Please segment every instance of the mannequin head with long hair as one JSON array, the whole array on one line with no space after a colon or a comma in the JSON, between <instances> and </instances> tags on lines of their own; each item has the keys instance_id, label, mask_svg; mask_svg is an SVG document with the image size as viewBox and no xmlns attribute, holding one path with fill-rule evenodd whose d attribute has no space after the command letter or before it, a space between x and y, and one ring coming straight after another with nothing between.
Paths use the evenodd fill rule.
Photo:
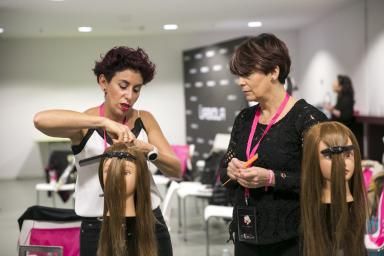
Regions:
<instances>
[{"instance_id":1,"label":"mannequin head with long hair","mask_svg":"<svg viewBox=\"0 0 384 256\"><path fill-rule=\"evenodd\" d=\"M110 256L108 255L121 256L131 255L140 256L157 256L157 250L155 236L155 218L151 208L150 183L150 174L144 154L137 147L123 143L119 143L113 145L106 150L106 157L102 158L99 167L99 180L104 192L104 206L103 219L98 248L98 256ZM134 242L133 246L127 246L126 237L125 224L126 217L132 217L135 216L135 223L132 233L134 237Z\"/></svg>"},{"instance_id":2,"label":"mannequin head with long hair","mask_svg":"<svg viewBox=\"0 0 384 256\"><path fill-rule=\"evenodd\" d=\"M341 249L347 255L365 255L364 239L366 215L367 215L366 196L363 180L360 151L357 141L353 133L343 124L336 122L325 122L313 126L306 134L304 140L301 183L301 226L303 234L304 255L316 256L321 255L336 255ZM329 206L328 214L325 206Z\"/></svg>"}]
</instances>

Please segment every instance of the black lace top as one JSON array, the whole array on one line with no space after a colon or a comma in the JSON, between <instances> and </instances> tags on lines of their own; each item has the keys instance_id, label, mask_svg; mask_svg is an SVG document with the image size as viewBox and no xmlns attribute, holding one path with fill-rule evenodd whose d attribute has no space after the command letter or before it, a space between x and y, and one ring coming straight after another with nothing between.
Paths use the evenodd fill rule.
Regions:
<instances>
[{"instance_id":1,"label":"black lace top","mask_svg":"<svg viewBox=\"0 0 384 256\"><path fill-rule=\"evenodd\" d=\"M281 119L272 126L261 142L258 150L259 158L252 165L274 170L275 176L275 186L269 188L266 192L264 188L250 189L250 196L249 205L256 207L256 211L257 235L259 244L267 244L274 243L298 236L299 214L300 167L301 165L303 133L311 126L321 121L326 120L326 116L320 111L302 99L297 101L290 111ZM248 137L250 132L257 105L242 110L236 118L232 131L230 141L221 170L221 181L224 182L229 178L226 173L226 169L230 160L234 157L246 162L246 149ZM234 213L236 212L236 206L245 205L244 196L244 188L232 180L227 186L230 190L235 208ZM252 148L256 145L267 126L259 123L254 136L252 144ZM236 214L234 214L234 224L237 226ZM237 227L232 230L237 232Z\"/></svg>"}]
</instances>

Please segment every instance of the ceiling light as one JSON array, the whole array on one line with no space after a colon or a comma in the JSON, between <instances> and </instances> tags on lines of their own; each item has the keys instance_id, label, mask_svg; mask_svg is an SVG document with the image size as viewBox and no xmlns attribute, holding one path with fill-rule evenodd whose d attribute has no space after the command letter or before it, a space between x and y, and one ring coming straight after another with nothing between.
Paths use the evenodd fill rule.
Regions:
<instances>
[{"instance_id":1,"label":"ceiling light","mask_svg":"<svg viewBox=\"0 0 384 256\"><path fill-rule=\"evenodd\" d=\"M0 28L0 34L4 32L4 28Z\"/></svg>"},{"instance_id":2,"label":"ceiling light","mask_svg":"<svg viewBox=\"0 0 384 256\"><path fill-rule=\"evenodd\" d=\"M49 0L52 2L63 2L65 0Z\"/></svg>"},{"instance_id":3,"label":"ceiling light","mask_svg":"<svg viewBox=\"0 0 384 256\"><path fill-rule=\"evenodd\" d=\"M82 26L84 27L78 27L78 31L81 32L91 32L92 31L92 27Z\"/></svg>"},{"instance_id":4,"label":"ceiling light","mask_svg":"<svg viewBox=\"0 0 384 256\"><path fill-rule=\"evenodd\" d=\"M166 30L174 30L178 29L178 25L176 24L165 24L167 25L163 25L163 29Z\"/></svg>"},{"instance_id":5,"label":"ceiling light","mask_svg":"<svg viewBox=\"0 0 384 256\"><path fill-rule=\"evenodd\" d=\"M248 27L261 27L262 26L262 22L258 21L250 21L252 22L248 22Z\"/></svg>"}]
</instances>

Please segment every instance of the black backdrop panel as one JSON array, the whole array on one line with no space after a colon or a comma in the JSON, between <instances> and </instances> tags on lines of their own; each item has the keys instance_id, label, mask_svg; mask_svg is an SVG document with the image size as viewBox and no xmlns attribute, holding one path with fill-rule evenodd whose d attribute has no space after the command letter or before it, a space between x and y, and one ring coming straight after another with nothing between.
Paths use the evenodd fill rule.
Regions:
<instances>
[{"instance_id":1,"label":"black backdrop panel","mask_svg":"<svg viewBox=\"0 0 384 256\"><path fill-rule=\"evenodd\" d=\"M233 125L234 119L241 109L248 106L246 101L240 88L236 83L236 77L230 73L228 65L230 58L233 53L235 48L247 38L245 37L237 39L199 48L183 51L184 69L184 82L186 113L186 123L187 143L196 145L194 161L206 158L212 148L214 138L216 133L230 133Z\"/></svg>"}]
</instances>

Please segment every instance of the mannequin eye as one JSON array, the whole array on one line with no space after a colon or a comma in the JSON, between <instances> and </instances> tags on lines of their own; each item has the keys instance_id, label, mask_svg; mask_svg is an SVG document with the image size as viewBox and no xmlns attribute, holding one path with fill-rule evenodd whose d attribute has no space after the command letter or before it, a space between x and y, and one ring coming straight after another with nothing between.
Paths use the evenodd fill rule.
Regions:
<instances>
[{"instance_id":1,"label":"mannequin eye","mask_svg":"<svg viewBox=\"0 0 384 256\"><path fill-rule=\"evenodd\" d=\"M322 153L322 155L323 155L325 159L331 159L331 153Z\"/></svg>"},{"instance_id":2,"label":"mannequin eye","mask_svg":"<svg viewBox=\"0 0 384 256\"><path fill-rule=\"evenodd\" d=\"M125 176L133 174L130 172L132 171L124 171L124 174Z\"/></svg>"},{"instance_id":3,"label":"mannequin eye","mask_svg":"<svg viewBox=\"0 0 384 256\"><path fill-rule=\"evenodd\" d=\"M345 152L345 156L346 158L350 158L354 156L354 155L353 151L347 151L349 152Z\"/></svg>"}]
</instances>

